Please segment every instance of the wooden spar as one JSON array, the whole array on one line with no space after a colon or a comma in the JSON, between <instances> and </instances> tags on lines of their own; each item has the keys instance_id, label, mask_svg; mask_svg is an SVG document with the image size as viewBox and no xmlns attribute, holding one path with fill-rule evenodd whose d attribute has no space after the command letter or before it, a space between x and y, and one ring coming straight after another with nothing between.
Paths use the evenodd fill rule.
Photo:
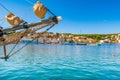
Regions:
<instances>
[{"instance_id":1,"label":"wooden spar","mask_svg":"<svg viewBox=\"0 0 120 80\"><path fill-rule=\"evenodd\" d=\"M42 26L38 28L35 30L35 31L39 29L45 28L45 27L57 24L60 20L61 21L62 18L60 17L55 17L57 16L50 18L46 20L44 20L40 22L33 23L27 24L29 23L23 23L19 25L15 26L11 27L13 28L2 29L0 34L1 34L0 38L1 37L0 41L3 41L3 47L4 53L4 57L1 57L1 59L5 59L6 62L8 58L9 58L6 52L6 47L7 43L5 43L5 39L3 37L4 34L9 32L18 30L23 29L30 28L38 26Z\"/></svg>"},{"instance_id":2,"label":"wooden spar","mask_svg":"<svg viewBox=\"0 0 120 80\"><path fill-rule=\"evenodd\" d=\"M3 45L4 53L4 59L7 60L6 48L6 45Z\"/></svg>"},{"instance_id":3,"label":"wooden spar","mask_svg":"<svg viewBox=\"0 0 120 80\"><path fill-rule=\"evenodd\" d=\"M59 20L58 21L57 17L53 17L46 20L41 21L43 22L39 22L27 24L23 24L15 26L11 28L3 29L3 33L5 33L18 30L23 29L25 29L25 27L30 28L35 27L39 25L47 25L43 27L40 28L44 28L49 25L56 24Z\"/></svg>"},{"instance_id":4,"label":"wooden spar","mask_svg":"<svg viewBox=\"0 0 120 80\"><path fill-rule=\"evenodd\" d=\"M8 59L6 52L6 47L5 40L2 36L1 39L2 43L3 41L3 47L4 53L4 57L2 57L3 60L4 58L6 62L7 61L7 57Z\"/></svg>"},{"instance_id":5,"label":"wooden spar","mask_svg":"<svg viewBox=\"0 0 120 80\"><path fill-rule=\"evenodd\" d=\"M58 17L52 17L48 19L47 20L41 21L41 22L31 23L31 24L28 24L26 23L26 24L24 24L23 23L17 26L15 26L11 28L7 28L7 29L2 29L1 32L0 32L3 37L3 35L13 31L15 31L20 29L26 29L27 28L28 29L28 28L34 28L34 31L36 31L41 29L47 27L47 26L51 26L57 24L57 22L59 22L61 20L61 17L58 16ZM17 36L15 36L15 38L12 39L10 39L10 36L7 38L7 36L4 37L6 39L4 43L3 42L0 42L0 46L3 46L5 42L5 45L11 44L12 43L16 42L16 40L19 40L16 38ZM0 40L2 40L1 38ZM26 33L26 34L28 34ZM19 35L20 36L20 35ZM10 40L9 40L10 39Z\"/></svg>"}]
</instances>

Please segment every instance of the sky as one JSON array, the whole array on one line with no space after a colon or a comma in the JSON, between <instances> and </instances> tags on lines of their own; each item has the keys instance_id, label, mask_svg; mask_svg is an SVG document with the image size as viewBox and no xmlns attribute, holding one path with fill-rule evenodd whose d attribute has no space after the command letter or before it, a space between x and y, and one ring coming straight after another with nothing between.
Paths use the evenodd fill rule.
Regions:
<instances>
[{"instance_id":1,"label":"sky","mask_svg":"<svg viewBox=\"0 0 120 80\"><path fill-rule=\"evenodd\" d=\"M55 14L58 16L62 16L62 21L49 31L52 32L65 33L82 34L107 34L116 33L120 33L120 0L40 0L41 2ZM39 21L40 19L34 15L32 8L33 6L38 0L0 0L0 4L1 3L5 6L11 11L21 18L28 22L32 22ZM2 19L8 12L1 7L0 8L0 19ZM2 21L0 21L0 25L6 28L6 27L11 26L6 22L2 23Z\"/></svg>"}]
</instances>

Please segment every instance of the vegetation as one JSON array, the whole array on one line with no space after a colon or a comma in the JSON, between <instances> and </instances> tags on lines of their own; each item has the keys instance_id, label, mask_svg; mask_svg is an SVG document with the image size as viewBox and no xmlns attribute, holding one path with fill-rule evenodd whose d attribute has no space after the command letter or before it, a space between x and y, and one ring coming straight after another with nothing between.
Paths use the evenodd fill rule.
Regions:
<instances>
[{"instance_id":1,"label":"vegetation","mask_svg":"<svg viewBox=\"0 0 120 80\"><path fill-rule=\"evenodd\" d=\"M77 40L74 38L76 38L86 41L84 40L90 41L88 40L93 40L93 42L99 42L101 40L106 40L112 42L114 41L115 43L116 39L116 38L118 34L79 34L65 33L56 33L56 36L59 37L62 35L64 35L65 42L66 41L73 40Z\"/></svg>"}]
</instances>

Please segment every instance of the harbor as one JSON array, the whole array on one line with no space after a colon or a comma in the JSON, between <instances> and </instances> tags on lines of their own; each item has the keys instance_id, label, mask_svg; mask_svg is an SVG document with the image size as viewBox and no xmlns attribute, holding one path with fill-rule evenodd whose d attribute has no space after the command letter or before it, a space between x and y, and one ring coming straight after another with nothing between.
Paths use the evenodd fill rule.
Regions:
<instances>
[{"instance_id":1,"label":"harbor","mask_svg":"<svg viewBox=\"0 0 120 80\"><path fill-rule=\"evenodd\" d=\"M29 34L22 38L21 41L24 42L29 41L33 42L37 42L41 44L58 44L73 45L93 45L108 44L106 43L111 44L120 44L120 36L119 32L118 34L73 34L63 33L59 33L47 32L43 34L39 33ZM35 37L39 37L33 41L31 40Z\"/></svg>"},{"instance_id":2,"label":"harbor","mask_svg":"<svg viewBox=\"0 0 120 80\"><path fill-rule=\"evenodd\" d=\"M12 0L0 0L0 58L0 80L120 80L120 9L120 1L118 0L68 0Z\"/></svg>"}]
</instances>

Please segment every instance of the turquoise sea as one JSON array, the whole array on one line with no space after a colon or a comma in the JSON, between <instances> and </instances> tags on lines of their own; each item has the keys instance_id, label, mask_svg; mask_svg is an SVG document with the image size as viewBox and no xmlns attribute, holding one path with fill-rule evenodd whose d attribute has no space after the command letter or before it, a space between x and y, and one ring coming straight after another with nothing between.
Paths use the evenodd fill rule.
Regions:
<instances>
[{"instance_id":1,"label":"turquoise sea","mask_svg":"<svg viewBox=\"0 0 120 80\"><path fill-rule=\"evenodd\" d=\"M30 44L22 50L14 55L9 59L7 61L1 60L0 61L0 80L120 80L120 44L104 44L100 46L96 46L80 45L68 45L48 44ZM15 45L11 45L7 46L7 52L11 51L9 50ZM24 45L24 43L22 43L18 45L16 49L17 49ZM0 47L0 54L2 57L3 52L2 47Z\"/></svg>"}]
</instances>

